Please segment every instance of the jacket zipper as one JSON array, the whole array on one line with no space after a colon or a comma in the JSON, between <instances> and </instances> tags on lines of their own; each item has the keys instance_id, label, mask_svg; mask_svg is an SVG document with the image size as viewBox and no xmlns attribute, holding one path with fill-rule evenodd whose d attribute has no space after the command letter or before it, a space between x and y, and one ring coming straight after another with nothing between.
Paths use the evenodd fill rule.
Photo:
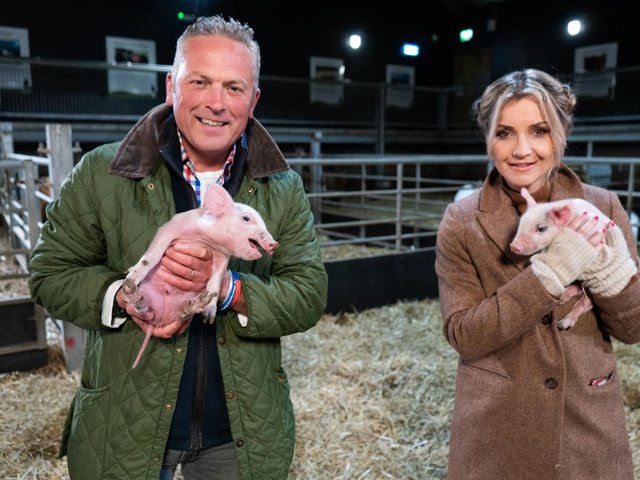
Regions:
<instances>
[{"instance_id":1,"label":"jacket zipper","mask_svg":"<svg viewBox=\"0 0 640 480\"><path fill-rule=\"evenodd\" d=\"M191 449L198 450L203 447L202 429L202 425L204 414L204 409L206 398L207 383L208 377L207 372L208 356L207 347L208 328L203 328L203 324L198 317L192 321L198 323L198 330L196 333L198 340L196 344L194 377L191 432L192 436L191 441Z\"/></svg>"},{"instance_id":2,"label":"jacket zipper","mask_svg":"<svg viewBox=\"0 0 640 480\"><path fill-rule=\"evenodd\" d=\"M199 450L203 448L202 421L203 423L206 398L207 384L207 368L208 360L207 343L208 329L204 328L200 318L193 318L190 328L196 327L195 334L197 338L196 346L194 371L194 378L192 404L191 437L191 448L194 450ZM198 204L196 194L186 180L184 184L191 199L194 208L198 208Z\"/></svg>"}]
</instances>

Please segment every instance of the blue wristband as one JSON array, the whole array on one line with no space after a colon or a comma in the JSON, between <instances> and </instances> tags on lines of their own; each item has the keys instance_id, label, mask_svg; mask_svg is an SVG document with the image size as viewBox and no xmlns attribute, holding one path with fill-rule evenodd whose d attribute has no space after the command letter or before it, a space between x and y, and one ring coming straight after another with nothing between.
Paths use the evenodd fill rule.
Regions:
<instances>
[{"instance_id":1,"label":"blue wristband","mask_svg":"<svg viewBox=\"0 0 640 480\"><path fill-rule=\"evenodd\" d=\"M239 293L240 285L240 277L238 272L228 270L231 276L229 289L226 297L224 301L218 306L218 311L223 312L230 308L235 302L236 298L236 294Z\"/></svg>"}]
</instances>

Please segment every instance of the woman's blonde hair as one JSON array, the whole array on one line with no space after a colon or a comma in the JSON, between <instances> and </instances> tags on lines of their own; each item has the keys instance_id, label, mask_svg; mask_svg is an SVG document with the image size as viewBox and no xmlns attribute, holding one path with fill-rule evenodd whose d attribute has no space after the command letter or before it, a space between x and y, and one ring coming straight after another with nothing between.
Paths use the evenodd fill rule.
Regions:
<instances>
[{"instance_id":1,"label":"woman's blonde hair","mask_svg":"<svg viewBox=\"0 0 640 480\"><path fill-rule=\"evenodd\" d=\"M559 166L566 149L568 135L573 125L573 113L576 103L576 99L569 85L563 83L545 72L535 69L524 69L507 74L496 80L487 87L480 98L474 101L472 108L472 113L485 139L488 157L493 160L492 149L499 117L501 110L509 101L527 96L531 96L538 100L545 121L549 124L551 137L554 147L554 166L549 173L550 177Z\"/></svg>"}]
</instances>

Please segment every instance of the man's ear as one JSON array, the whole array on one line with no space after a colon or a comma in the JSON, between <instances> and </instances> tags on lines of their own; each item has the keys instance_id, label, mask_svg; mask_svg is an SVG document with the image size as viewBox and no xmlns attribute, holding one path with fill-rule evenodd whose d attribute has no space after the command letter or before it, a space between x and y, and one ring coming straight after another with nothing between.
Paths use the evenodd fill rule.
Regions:
<instances>
[{"instance_id":1,"label":"man's ear","mask_svg":"<svg viewBox=\"0 0 640 480\"><path fill-rule=\"evenodd\" d=\"M261 91L258 87L253 94L252 105L250 108L249 114L249 118L253 118L254 117L254 113L255 107L256 107L261 94Z\"/></svg>"},{"instance_id":2,"label":"man's ear","mask_svg":"<svg viewBox=\"0 0 640 480\"><path fill-rule=\"evenodd\" d=\"M168 72L165 79L166 98L165 99L167 105L173 105L173 82L172 73Z\"/></svg>"}]
</instances>

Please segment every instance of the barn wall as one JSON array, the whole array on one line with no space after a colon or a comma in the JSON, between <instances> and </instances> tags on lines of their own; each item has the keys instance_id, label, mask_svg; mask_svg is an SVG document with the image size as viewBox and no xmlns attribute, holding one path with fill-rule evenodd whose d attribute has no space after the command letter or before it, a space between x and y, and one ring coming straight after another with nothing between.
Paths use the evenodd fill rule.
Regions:
<instances>
[{"instance_id":1,"label":"barn wall","mask_svg":"<svg viewBox=\"0 0 640 480\"><path fill-rule=\"evenodd\" d=\"M422 251L347 260L335 261L325 263L329 278L328 304L325 312L333 314L356 311L392 304L400 300L421 300L427 298L438 298L437 280L434 267L435 251Z\"/></svg>"}]
</instances>

